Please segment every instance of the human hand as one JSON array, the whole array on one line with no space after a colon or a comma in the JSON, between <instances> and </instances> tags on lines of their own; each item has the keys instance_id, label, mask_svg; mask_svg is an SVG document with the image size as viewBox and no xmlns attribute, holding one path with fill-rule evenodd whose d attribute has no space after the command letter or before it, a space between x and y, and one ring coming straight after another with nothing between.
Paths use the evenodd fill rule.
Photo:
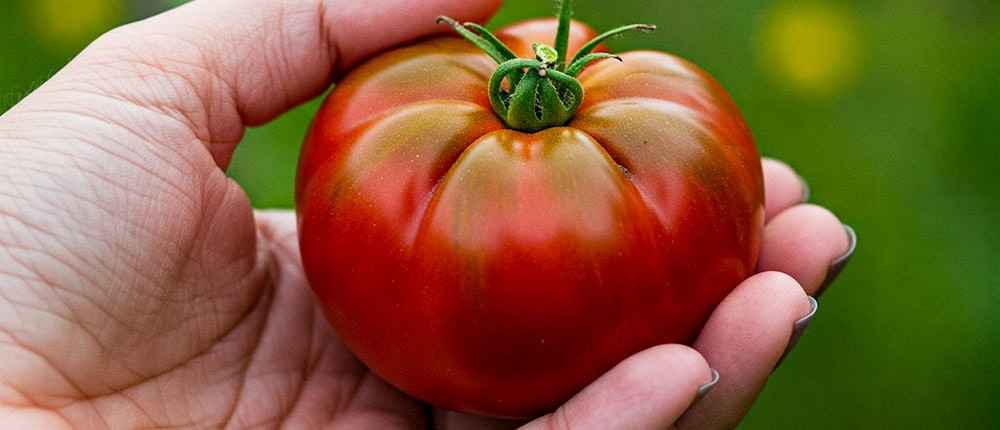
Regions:
<instances>
[{"instance_id":1,"label":"human hand","mask_svg":"<svg viewBox=\"0 0 1000 430\"><path fill-rule=\"evenodd\" d=\"M312 299L299 260L293 213L253 210L241 188L223 174L246 126L264 124L288 109L319 94L337 74L375 52L446 28L433 23L442 14L470 21L485 21L500 1L385 1L376 10L362 2L206 0L112 31L96 41L53 78L0 118L0 293L0 428L117 427L336 426L367 428L482 425L508 427L512 424L429 409L373 376L341 343ZM786 271L796 278L769 273L750 278L719 307L693 349L674 345L653 348L628 359L553 414L528 426L565 422L585 428L668 424L685 411L714 366L724 377L711 394L688 412L678 425L726 424L743 416L790 336L792 322L808 310L809 285L845 244L834 239L808 242L812 237L830 238L840 222L821 209L773 203L776 188L794 196L799 181L768 176L768 214L780 212L766 228L760 268ZM752 360L737 360L732 352L750 343ZM784 254L817 256L800 261L781 258Z\"/></svg>"}]
</instances>

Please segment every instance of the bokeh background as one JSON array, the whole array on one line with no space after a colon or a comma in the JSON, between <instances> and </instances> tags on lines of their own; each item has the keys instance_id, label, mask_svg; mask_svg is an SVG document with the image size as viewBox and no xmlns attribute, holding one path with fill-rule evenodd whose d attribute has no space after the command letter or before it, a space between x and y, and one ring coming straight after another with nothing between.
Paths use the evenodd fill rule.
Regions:
<instances>
[{"instance_id":1,"label":"bokeh background","mask_svg":"<svg viewBox=\"0 0 1000 430\"><path fill-rule=\"evenodd\" d=\"M1000 3L996 0L711 0L699 2L668 0L577 0L576 15L600 30L638 21L659 25L655 34L634 34L609 43L614 50L649 48L674 52L704 67L729 89L750 123L763 154L789 161L811 184L812 201L831 208L860 235L859 247L846 271L822 300L818 315L792 357L779 370L741 427L747 429L804 429L913 428L1000 429L1000 55ZM115 26L180 5L184 0L0 0L0 113L51 76L97 35ZM290 207L297 150L317 101L295 109L268 126L249 130L233 161L230 174L243 184L257 207ZM549 0L509 0L490 27L554 12Z\"/></svg>"}]
</instances>

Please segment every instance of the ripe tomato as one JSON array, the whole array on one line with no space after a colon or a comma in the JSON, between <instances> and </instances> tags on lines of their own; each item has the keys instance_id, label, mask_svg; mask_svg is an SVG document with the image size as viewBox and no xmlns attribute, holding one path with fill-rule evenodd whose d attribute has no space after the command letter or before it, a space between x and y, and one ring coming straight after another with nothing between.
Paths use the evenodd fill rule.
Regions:
<instances>
[{"instance_id":1,"label":"ripe tomato","mask_svg":"<svg viewBox=\"0 0 1000 430\"><path fill-rule=\"evenodd\" d=\"M659 52L631 52L596 62L578 74L586 96L568 123L528 133L511 129L493 109L487 87L497 63L466 40L442 36L389 52L363 63L337 84L315 119L302 149L296 193L303 264L323 310L346 344L374 372L403 391L437 406L495 416L528 417L548 412L630 354L661 343L691 343L717 304L754 270L763 222L763 187L759 157L749 131L734 103L714 79L687 61ZM532 42L554 43L556 20L535 20L515 24L495 33L517 55L532 58ZM574 22L568 44L570 54L596 35L588 27Z\"/></svg>"}]
</instances>

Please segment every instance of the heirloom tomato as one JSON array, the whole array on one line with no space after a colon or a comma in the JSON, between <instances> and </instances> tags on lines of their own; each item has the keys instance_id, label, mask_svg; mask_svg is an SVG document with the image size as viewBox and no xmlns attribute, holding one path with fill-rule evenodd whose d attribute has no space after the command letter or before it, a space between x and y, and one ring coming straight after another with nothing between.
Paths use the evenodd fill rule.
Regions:
<instances>
[{"instance_id":1,"label":"heirloom tomato","mask_svg":"<svg viewBox=\"0 0 1000 430\"><path fill-rule=\"evenodd\" d=\"M492 416L525 418L549 412L627 356L660 343L691 343L715 307L739 283L754 272L763 223L763 188L760 160L748 128L733 101L712 77L685 60L660 52L605 53L601 41L614 34L647 26L626 26L598 36L584 24L569 21L565 8L559 19L519 22L491 34L480 26L441 19L467 38L442 36L386 52L358 66L335 85L312 124L301 153L296 193L301 251L306 274L324 312L347 346L375 373L404 392L437 406Z\"/></svg>"}]
</instances>

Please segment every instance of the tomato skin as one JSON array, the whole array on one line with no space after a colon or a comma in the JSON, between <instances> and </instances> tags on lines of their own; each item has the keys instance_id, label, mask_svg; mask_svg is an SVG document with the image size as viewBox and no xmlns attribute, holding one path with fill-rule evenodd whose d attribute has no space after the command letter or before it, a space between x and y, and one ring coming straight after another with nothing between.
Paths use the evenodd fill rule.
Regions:
<instances>
[{"instance_id":1,"label":"tomato skin","mask_svg":"<svg viewBox=\"0 0 1000 430\"><path fill-rule=\"evenodd\" d=\"M747 125L725 91L710 76L688 62L660 52L631 52L596 63L579 75L587 94L580 110L569 124L532 134L506 129L492 110L485 88L496 63L462 39L445 37L425 41L381 55L358 67L336 86L317 115L301 152L296 193L303 265L326 316L354 353L379 376L408 394L438 406L493 416L524 418L549 412L624 358L647 347L665 343L691 343L715 306L755 269L763 220L763 185L759 157ZM496 33L520 56L531 57L530 42L552 43L556 20L535 20L516 24ZM595 33L577 22L570 41L575 50Z\"/></svg>"}]
</instances>

